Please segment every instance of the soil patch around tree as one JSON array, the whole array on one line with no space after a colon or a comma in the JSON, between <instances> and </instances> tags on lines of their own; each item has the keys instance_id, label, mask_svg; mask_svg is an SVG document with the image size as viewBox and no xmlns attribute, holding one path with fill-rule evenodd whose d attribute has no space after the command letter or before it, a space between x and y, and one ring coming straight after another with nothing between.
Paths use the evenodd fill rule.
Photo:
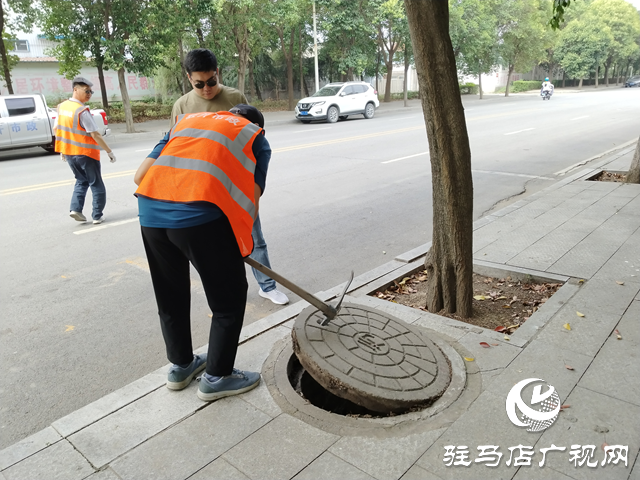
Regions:
<instances>
[{"instance_id":1,"label":"soil patch around tree","mask_svg":"<svg viewBox=\"0 0 640 480\"><path fill-rule=\"evenodd\" d=\"M591 181L614 182L625 182L627 175L623 173L603 171L595 176L587 179Z\"/></svg>"},{"instance_id":2,"label":"soil patch around tree","mask_svg":"<svg viewBox=\"0 0 640 480\"><path fill-rule=\"evenodd\" d=\"M461 321L473 325L506 333L512 333L521 325L563 285L559 283L539 283L514 280L510 277L498 278L490 277L473 273L473 317L467 318L441 311L432 313ZM425 270L421 270L394 283L385 289L374 292L369 295L378 298L414 308L426 311L427 275Z\"/></svg>"}]
</instances>

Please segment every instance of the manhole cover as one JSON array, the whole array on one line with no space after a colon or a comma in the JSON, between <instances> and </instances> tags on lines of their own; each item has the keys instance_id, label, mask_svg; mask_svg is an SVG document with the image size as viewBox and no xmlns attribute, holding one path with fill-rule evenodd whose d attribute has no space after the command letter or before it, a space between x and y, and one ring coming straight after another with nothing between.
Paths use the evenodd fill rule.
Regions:
<instances>
[{"instance_id":1,"label":"manhole cover","mask_svg":"<svg viewBox=\"0 0 640 480\"><path fill-rule=\"evenodd\" d=\"M294 350L300 362L319 384L336 395L377 412L404 412L413 407L428 405L440 397L450 383L451 378L450 365L439 348L415 328L387 314L359 305L344 303L338 316L329 322L326 327L319 324L325 317L314 307L308 307L297 317L292 333Z\"/></svg>"}]
</instances>

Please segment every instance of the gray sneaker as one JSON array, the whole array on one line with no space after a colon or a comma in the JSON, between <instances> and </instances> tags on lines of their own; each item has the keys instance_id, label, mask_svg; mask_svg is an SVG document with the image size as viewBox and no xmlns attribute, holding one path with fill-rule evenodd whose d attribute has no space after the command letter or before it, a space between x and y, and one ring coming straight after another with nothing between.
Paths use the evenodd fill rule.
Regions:
<instances>
[{"instance_id":1,"label":"gray sneaker","mask_svg":"<svg viewBox=\"0 0 640 480\"><path fill-rule=\"evenodd\" d=\"M74 211L70 211L70 217L80 222L86 222L86 217L80 212Z\"/></svg>"},{"instance_id":2,"label":"gray sneaker","mask_svg":"<svg viewBox=\"0 0 640 480\"><path fill-rule=\"evenodd\" d=\"M240 394L248 391L256 387L260 381L260 374L256 372L246 372L234 368L231 375L225 376L213 383L206 379L204 375L199 378L200 386L197 395L202 401L213 401L225 397Z\"/></svg>"},{"instance_id":3,"label":"gray sneaker","mask_svg":"<svg viewBox=\"0 0 640 480\"><path fill-rule=\"evenodd\" d=\"M167 388L174 390L181 390L187 387L194 377L197 374L203 370L206 366L207 353L201 353L203 354L195 355L189 367L183 368L175 364L170 367L168 375Z\"/></svg>"}]
</instances>

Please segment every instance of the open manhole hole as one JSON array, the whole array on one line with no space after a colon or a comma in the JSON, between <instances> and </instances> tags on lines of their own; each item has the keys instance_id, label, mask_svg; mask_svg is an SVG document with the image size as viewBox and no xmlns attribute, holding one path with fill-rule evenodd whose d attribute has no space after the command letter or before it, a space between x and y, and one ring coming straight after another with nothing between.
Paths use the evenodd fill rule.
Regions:
<instances>
[{"instance_id":1,"label":"open manhole hole","mask_svg":"<svg viewBox=\"0 0 640 480\"><path fill-rule=\"evenodd\" d=\"M346 415L388 416L426 408L440 398L451 382L451 365L439 347L417 329L388 314L360 305L345 303L337 316L325 326L321 325L324 317L316 308L310 307L302 311L296 320L292 331L293 347L301 368L297 369L293 360L288 372L292 386L312 404L329 411Z\"/></svg>"}]
</instances>

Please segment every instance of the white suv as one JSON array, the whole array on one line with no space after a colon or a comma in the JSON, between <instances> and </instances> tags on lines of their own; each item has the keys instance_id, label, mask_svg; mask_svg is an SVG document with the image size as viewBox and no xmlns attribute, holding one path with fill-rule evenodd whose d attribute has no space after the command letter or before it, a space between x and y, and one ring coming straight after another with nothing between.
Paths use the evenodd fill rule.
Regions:
<instances>
[{"instance_id":1,"label":"white suv","mask_svg":"<svg viewBox=\"0 0 640 480\"><path fill-rule=\"evenodd\" d=\"M335 123L339 119L344 120L350 115L362 114L367 119L373 118L376 109L379 105L377 93L372 86L364 82L347 82L343 83L331 83L326 85L313 95L300 100L295 109L295 117L303 123L309 123L314 120L325 120L330 123Z\"/></svg>"}]
</instances>

